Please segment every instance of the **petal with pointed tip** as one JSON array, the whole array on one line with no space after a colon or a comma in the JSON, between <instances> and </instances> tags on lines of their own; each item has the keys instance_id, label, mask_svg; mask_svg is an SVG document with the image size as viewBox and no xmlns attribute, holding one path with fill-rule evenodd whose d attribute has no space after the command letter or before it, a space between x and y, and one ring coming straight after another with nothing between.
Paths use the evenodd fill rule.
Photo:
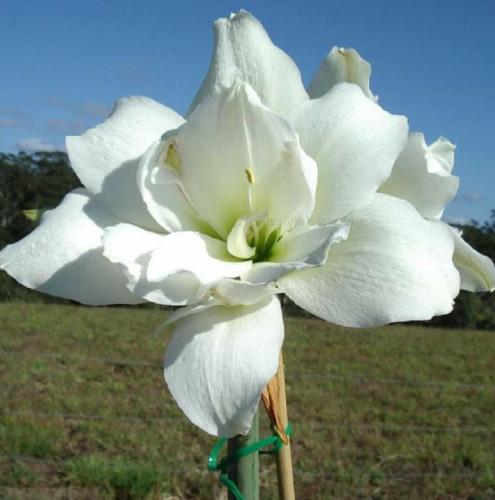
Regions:
<instances>
[{"instance_id":1,"label":"petal with pointed tip","mask_svg":"<svg viewBox=\"0 0 495 500\"><path fill-rule=\"evenodd\" d=\"M309 99L302 83L300 73L297 67L290 57L273 44L260 22L248 12L242 10L237 14L233 15L228 19L223 18L216 21L214 27L214 50L207 74L191 106L189 114L202 102L207 100L220 91L222 87L229 87L238 79L248 82L256 91L264 104L284 116L290 108Z\"/></svg>"},{"instance_id":2,"label":"petal with pointed tip","mask_svg":"<svg viewBox=\"0 0 495 500\"><path fill-rule=\"evenodd\" d=\"M461 279L461 289L473 292L491 292L495 291L495 265L491 259L472 248L462 237L461 233L455 228L448 226L454 236L455 248L453 259L456 267L459 271Z\"/></svg>"},{"instance_id":3,"label":"petal with pointed tip","mask_svg":"<svg viewBox=\"0 0 495 500\"><path fill-rule=\"evenodd\" d=\"M333 47L321 64L314 78L308 87L308 93L312 100L321 97L337 84L345 82L354 83L359 86L365 95L374 101L378 99L373 94L370 89L371 66L369 62L362 58L356 50L351 48L343 48Z\"/></svg>"}]
</instances>

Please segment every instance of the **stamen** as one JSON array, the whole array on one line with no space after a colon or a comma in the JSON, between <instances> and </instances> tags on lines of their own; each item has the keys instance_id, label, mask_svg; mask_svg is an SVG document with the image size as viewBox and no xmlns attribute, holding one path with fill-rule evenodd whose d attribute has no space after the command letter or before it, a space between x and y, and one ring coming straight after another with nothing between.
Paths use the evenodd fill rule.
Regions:
<instances>
[{"instance_id":1,"label":"stamen","mask_svg":"<svg viewBox=\"0 0 495 500\"><path fill-rule=\"evenodd\" d=\"M177 145L175 141L171 141L168 147L165 159L166 164L171 167L178 171L179 169L180 171L181 163L177 149Z\"/></svg>"},{"instance_id":2,"label":"stamen","mask_svg":"<svg viewBox=\"0 0 495 500\"><path fill-rule=\"evenodd\" d=\"M254 171L250 167L244 170L248 181L251 184L255 184L255 178Z\"/></svg>"},{"instance_id":3,"label":"stamen","mask_svg":"<svg viewBox=\"0 0 495 500\"><path fill-rule=\"evenodd\" d=\"M293 156L291 152L287 149L283 149L281 153L282 159L286 161L292 160Z\"/></svg>"}]
</instances>

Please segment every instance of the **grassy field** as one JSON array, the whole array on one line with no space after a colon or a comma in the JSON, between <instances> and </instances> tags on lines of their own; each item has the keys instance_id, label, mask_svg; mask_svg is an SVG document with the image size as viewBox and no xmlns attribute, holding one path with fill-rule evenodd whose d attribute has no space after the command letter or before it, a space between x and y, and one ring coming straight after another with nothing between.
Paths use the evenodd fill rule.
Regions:
<instances>
[{"instance_id":1,"label":"grassy field","mask_svg":"<svg viewBox=\"0 0 495 500\"><path fill-rule=\"evenodd\" d=\"M207 457L215 439L195 429L181 414L165 388L160 365L170 331L157 338L149 335L164 318L164 311L121 308L92 309L68 306L0 303L0 497L12 499L183 498L226 498L226 493L206 467ZM394 326L371 330L348 330L311 319L287 319L285 351L290 416L294 429L293 443L296 489L300 499L338 498L475 499L495 498L495 333L442 330L407 326ZM270 456L262 456L262 499L276 498L275 469Z\"/></svg>"}]
</instances>

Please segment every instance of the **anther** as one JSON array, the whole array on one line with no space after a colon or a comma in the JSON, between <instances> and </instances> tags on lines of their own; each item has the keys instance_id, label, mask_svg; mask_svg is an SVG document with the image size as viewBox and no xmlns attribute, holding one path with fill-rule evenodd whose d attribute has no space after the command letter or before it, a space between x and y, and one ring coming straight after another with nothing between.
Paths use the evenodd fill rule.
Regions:
<instances>
[{"instance_id":1,"label":"anther","mask_svg":"<svg viewBox=\"0 0 495 500\"><path fill-rule=\"evenodd\" d=\"M181 165L180 159L178 154L176 142L172 140L169 144L166 155L165 160L165 161L167 165L172 167L177 170L179 170Z\"/></svg>"},{"instance_id":2,"label":"anther","mask_svg":"<svg viewBox=\"0 0 495 500\"><path fill-rule=\"evenodd\" d=\"M248 168L244 170L248 181L251 184L255 184L255 178L254 171L251 169L253 168Z\"/></svg>"}]
</instances>

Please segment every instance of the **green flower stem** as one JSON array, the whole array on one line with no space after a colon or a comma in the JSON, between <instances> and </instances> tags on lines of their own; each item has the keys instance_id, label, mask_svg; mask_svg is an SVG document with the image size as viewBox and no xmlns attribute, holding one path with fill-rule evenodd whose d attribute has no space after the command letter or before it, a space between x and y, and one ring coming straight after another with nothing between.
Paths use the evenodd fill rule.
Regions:
<instances>
[{"instance_id":1,"label":"green flower stem","mask_svg":"<svg viewBox=\"0 0 495 500\"><path fill-rule=\"evenodd\" d=\"M229 479L235 483L245 500L259 500L259 452L255 452L241 458L230 465L228 472ZM228 454L231 455L241 448L251 444L259 440L259 416L257 411L254 417L251 429L246 436L240 435L234 437L228 440ZM229 492L229 500L235 500L235 497Z\"/></svg>"}]
</instances>

